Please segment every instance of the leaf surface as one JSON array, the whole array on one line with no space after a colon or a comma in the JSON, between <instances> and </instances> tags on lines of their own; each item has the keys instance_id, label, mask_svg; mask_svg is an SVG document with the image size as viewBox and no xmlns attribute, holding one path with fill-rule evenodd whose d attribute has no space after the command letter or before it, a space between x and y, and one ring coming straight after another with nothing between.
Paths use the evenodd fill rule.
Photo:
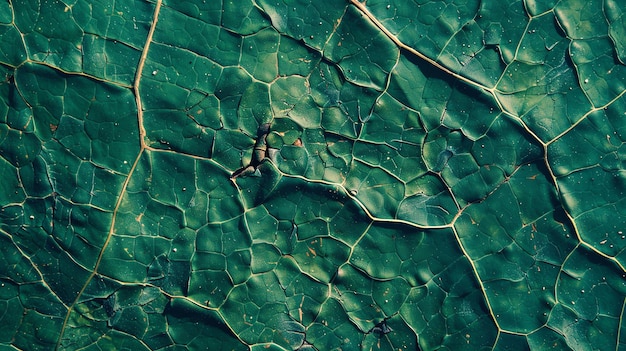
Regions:
<instances>
[{"instance_id":1,"label":"leaf surface","mask_svg":"<svg viewBox=\"0 0 626 351\"><path fill-rule=\"evenodd\" d=\"M615 1L379 1L194 1L60 2L20 0L0 5L0 172L4 175L0 188L0 345L8 349L119 350L414 350L603 350L624 348L626 213L626 158L624 6Z\"/></svg>"}]
</instances>

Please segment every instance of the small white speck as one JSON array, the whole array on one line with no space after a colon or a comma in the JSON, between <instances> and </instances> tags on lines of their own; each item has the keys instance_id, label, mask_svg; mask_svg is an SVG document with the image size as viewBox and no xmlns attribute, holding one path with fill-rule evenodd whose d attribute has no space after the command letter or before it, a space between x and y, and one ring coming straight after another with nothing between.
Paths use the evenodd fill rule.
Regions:
<instances>
[{"instance_id":1,"label":"small white speck","mask_svg":"<svg viewBox=\"0 0 626 351\"><path fill-rule=\"evenodd\" d=\"M156 76L158 72L159 71L155 70L153 72L152 70L152 75L155 76Z\"/></svg>"},{"instance_id":2,"label":"small white speck","mask_svg":"<svg viewBox=\"0 0 626 351\"><path fill-rule=\"evenodd\" d=\"M584 82L586 85L589 81L589 79L585 79Z\"/></svg>"},{"instance_id":3,"label":"small white speck","mask_svg":"<svg viewBox=\"0 0 626 351\"><path fill-rule=\"evenodd\" d=\"M177 248L173 248L172 250L173 252L177 252Z\"/></svg>"},{"instance_id":4,"label":"small white speck","mask_svg":"<svg viewBox=\"0 0 626 351\"><path fill-rule=\"evenodd\" d=\"M387 5L386 8L389 9L390 9L390 5Z\"/></svg>"},{"instance_id":5,"label":"small white speck","mask_svg":"<svg viewBox=\"0 0 626 351\"><path fill-rule=\"evenodd\" d=\"M34 220L35 217L32 215L31 215L28 217L32 220Z\"/></svg>"}]
</instances>

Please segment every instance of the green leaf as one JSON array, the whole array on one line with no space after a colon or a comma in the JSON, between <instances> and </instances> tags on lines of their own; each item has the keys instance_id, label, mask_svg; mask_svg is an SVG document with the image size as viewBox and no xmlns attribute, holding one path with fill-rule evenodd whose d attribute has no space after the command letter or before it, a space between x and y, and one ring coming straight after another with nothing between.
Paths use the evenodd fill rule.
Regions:
<instances>
[{"instance_id":1,"label":"green leaf","mask_svg":"<svg viewBox=\"0 0 626 351\"><path fill-rule=\"evenodd\" d=\"M540 350L612 350L625 348L626 258L626 84L625 6L614 0L512 1L313 1L307 0L64 2L20 0L0 4L0 262L0 348L10 350Z\"/></svg>"}]
</instances>

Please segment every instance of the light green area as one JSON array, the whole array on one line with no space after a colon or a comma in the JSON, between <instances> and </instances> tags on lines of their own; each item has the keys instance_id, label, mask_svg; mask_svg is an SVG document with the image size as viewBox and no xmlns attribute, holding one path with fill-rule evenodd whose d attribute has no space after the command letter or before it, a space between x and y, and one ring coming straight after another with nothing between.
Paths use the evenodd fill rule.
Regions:
<instances>
[{"instance_id":1,"label":"light green area","mask_svg":"<svg viewBox=\"0 0 626 351\"><path fill-rule=\"evenodd\" d=\"M624 322L626 246L626 41L626 7L617 0L509 1L367 1L362 7L343 1L290 0L115 2L13 0L0 5L0 252L0 348L10 350L609 350L626 349Z\"/></svg>"}]
</instances>

